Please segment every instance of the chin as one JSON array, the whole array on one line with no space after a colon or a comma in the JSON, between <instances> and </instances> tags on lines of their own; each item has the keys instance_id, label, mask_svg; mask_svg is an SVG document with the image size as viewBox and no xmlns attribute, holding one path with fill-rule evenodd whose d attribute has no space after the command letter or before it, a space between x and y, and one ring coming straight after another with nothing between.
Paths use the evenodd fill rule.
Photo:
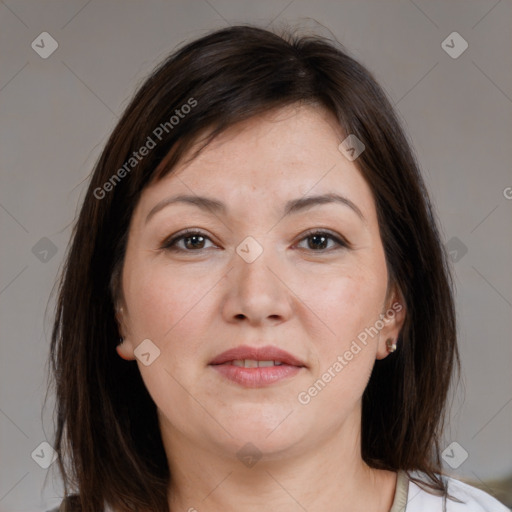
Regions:
<instances>
[{"instance_id":1,"label":"chin","mask_svg":"<svg viewBox=\"0 0 512 512\"><path fill-rule=\"evenodd\" d=\"M232 421L226 425L226 429L233 435L233 439L224 437L222 441L227 441L231 448L237 452L243 447L249 444L254 446L256 451L259 451L268 456L277 455L287 452L302 441L306 433L303 425L296 423L292 420L293 413L283 421L287 414L282 414L278 417L273 415L270 417L260 417L256 419L252 419L248 417L238 421Z\"/></svg>"}]
</instances>

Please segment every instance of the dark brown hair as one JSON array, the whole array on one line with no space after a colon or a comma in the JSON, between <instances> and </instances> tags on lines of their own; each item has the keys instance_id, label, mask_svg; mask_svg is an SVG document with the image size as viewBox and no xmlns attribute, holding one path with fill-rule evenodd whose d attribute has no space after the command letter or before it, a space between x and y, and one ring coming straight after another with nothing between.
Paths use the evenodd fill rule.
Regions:
<instances>
[{"instance_id":1,"label":"dark brown hair","mask_svg":"<svg viewBox=\"0 0 512 512\"><path fill-rule=\"evenodd\" d=\"M440 459L440 444L452 371L459 368L451 275L429 198L412 151L389 100L370 72L348 55L340 44L319 36L299 36L288 30L282 35L251 26L235 26L209 34L182 47L162 63L141 86L112 133L96 165L73 234L62 275L52 336L50 360L57 401L55 447L66 491L78 493L76 501L84 512L99 512L107 504L117 510L166 511L170 476L157 420L156 407L146 389L135 362L123 362L116 353L119 335L115 318L115 306L130 220L143 188L171 172L200 135L206 134L203 145L192 157L229 126L273 109L299 103L322 106L334 114L345 134L355 134L367 149L354 161L373 192L391 284L396 285L403 295L407 311L396 352L377 362L363 396L361 457L373 468L425 472L429 491L447 495ZM154 146L143 158L129 159L152 139Z\"/></svg>"}]
</instances>

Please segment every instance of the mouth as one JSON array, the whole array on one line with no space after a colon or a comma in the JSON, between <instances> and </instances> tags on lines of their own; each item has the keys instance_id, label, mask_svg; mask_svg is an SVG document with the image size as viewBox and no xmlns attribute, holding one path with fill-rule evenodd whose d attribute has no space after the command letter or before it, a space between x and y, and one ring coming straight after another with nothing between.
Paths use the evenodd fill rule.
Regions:
<instances>
[{"instance_id":1,"label":"mouth","mask_svg":"<svg viewBox=\"0 0 512 512\"><path fill-rule=\"evenodd\" d=\"M244 368L254 368L263 367L280 366L286 364L281 361L275 360L266 360L244 359L235 360L229 361L221 364L223 365L231 365Z\"/></svg>"},{"instance_id":2,"label":"mouth","mask_svg":"<svg viewBox=\"0 0 512 512\"><path fill-rule=\"evenodd\" d=\"M274 346L269 346L258 348L242 346L221 353L208 364L223 377L243 387L254 388L267 386L296 375L307 367L304 363L294 356Z\"/></svg>"}]
</instances>

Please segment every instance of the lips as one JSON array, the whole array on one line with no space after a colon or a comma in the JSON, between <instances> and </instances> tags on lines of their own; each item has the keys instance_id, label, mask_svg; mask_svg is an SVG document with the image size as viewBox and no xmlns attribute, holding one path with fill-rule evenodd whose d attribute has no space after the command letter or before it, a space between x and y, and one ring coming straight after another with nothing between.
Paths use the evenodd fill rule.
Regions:
<instances>
[{"instance_id":1,"label":"lips","mask_svg":"<svg viewBox=\"0 0 512 512\"><path fill-rule=\"evenodd\" d=\"M288 381L293 377L303 372L306 365L299 359L279 348L270 345L258 348L243 345L223 352L210 362L209 366L221 376L229 381L245 388L260 388L272 385L282 381Z\"/></svg>"},{"instance_id":2,"label":"lips","mask_svg":"<svg viewBox=\"0 0 512 512\"><path fill-rule=\"evenodd\" d=\"M305 365L302 361L288 353L274 346L268 346L257 348L246 346L241 346L221 353L210 362L209 366L221 376L229 381L245 388L259 388L269 386L282 381L286 381L304 371Z\"/></svg>"},{"instance_id":3,"label":"lips","mask_svg":"<svg viewBox=\"0 0 512 512\"><path fill-rule=\"evenodd\" d=\"M256 367L253 362L264 362L256 366L269 366L269 362L273 361L275 365L285 365L297 367L306 367L305 363L287 352L274 346L256 347L240 346L224 352L215 357L209 364L212 365L220 365L228 363L243 367L250 368Z\"/></svg>"}]
</instances>

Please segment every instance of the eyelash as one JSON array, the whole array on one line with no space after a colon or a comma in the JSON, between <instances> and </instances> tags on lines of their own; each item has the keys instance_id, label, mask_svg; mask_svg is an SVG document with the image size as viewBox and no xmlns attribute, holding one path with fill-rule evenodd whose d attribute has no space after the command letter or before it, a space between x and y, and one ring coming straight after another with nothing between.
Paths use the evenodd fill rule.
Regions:
<instances>
[{"instance_id":1,"label":"eyelash","mask_svg":"<svg viewBox=\"0 0 512 512\"><path fill-rule=\"evenodd\" d=\"M198 235L206 239L211 240L205 233L194 229L187 229L163 241L160 248L167 251L191 253L196 252L200 252L207 249L188 250L176 247L177 242ZM305 233L303 237L298 241L301 242L315 236L324 236L332 240L339 245L338 249L346 248L350 248L350 244L344 239L328 231L316 230L312 230ZM334 249L321 249L320 250L308 249L312 252L317 253L323 253L332 251Z\"/></svg>"}]
</instances>

